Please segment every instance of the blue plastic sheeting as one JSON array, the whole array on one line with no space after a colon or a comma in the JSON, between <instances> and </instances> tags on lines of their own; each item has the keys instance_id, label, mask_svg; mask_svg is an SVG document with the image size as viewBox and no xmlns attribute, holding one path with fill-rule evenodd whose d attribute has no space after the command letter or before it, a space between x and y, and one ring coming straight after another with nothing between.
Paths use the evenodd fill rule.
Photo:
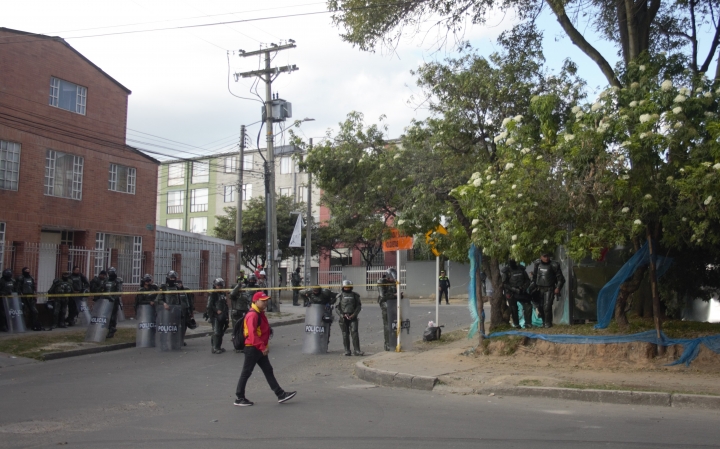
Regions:
<instances>
[{"instance_id":1,"label":"blue plastic sheeting","mask_svg":"<svg viewBox=\"0 0 720 449\"><path fill-rule=\"evenodd\" d=\"M470 263L470 268L468 288L468 305L472 321L473 321L468 334L468 339L472 338L478 330L480 322L480 317L477 312L476 282L476 271L477 267L481 266L482 260L482 251L477 248L474 244L471 244L468 254L468 256ZM484 309L482 313L484 320Z\"/></svg>"},{"instance_id":2,"label":"blue plastic sheeting","mask_svg":"<svg viewBox=\"0 0 720 449\"><path fill-rule=\"evenodd\" d=\"M650 263L648 246L646 242L601 290L597 299L597 314L598 322L595 326L596 329L603 329L608 326L612 318L620 288L623 283L632 277L634 273L639 267L647 265ZM672 258L660 256L655 256L656 274L658 278L666 272L672 263Z\"/></svg>"},{"instance_id":3,"label":"blue plastic sheeting","mask_svg":"<svg viewBox=\"0 0 720 449\"><path fill-rule=\"evenodd\" d=\"M643 342L663 345L661 346L683 345L683 352L679 359L667 365L669 366L681 364L688 366L697 356L700 348L701 343L714 352L720 355L720 335L709 336L692 339L670 339L662 332L660 342L657 341L656 331L652 330L636 334L624 335L599 336L538 334L530 332L520 331L509 331L493 333L487 337L490 338L512 335L522 336L562 344L607 344L620 343Z\"/></svg>"}]
</instances>

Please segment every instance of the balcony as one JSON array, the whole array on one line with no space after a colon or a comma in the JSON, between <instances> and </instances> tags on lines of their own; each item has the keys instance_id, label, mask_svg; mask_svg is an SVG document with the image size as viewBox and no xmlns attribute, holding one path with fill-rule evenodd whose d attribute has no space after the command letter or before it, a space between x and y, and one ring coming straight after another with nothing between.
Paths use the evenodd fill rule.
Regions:
<instances>
[{"instance_id":1,"label":"balcony","mask_svg":"<svg viewBox=\"0 0 720 449\"><path fill-rule=\"evenodd\" d=\"M195 204L191 205L191 212L204 212L208 211L208 204Z\"/></svg>"},{"instance_id":2,"label":"balcony","mask_svg":"<svg viewBox=\"0 0 720 449\"><path fill-rule=\"evenodd\" d=\"M167 206L167 214L180 214L184 212L184 206L182 205L175 205L173 206Z\"/></svg>"}]
</instances>

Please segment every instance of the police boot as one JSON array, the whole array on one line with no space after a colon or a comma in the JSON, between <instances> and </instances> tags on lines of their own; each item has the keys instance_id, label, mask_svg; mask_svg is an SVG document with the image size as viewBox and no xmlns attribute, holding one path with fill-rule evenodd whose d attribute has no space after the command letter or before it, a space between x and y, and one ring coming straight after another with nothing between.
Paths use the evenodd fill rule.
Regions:
<instances>
[{"instance_id":1,"label":"police boot","mask_svg":"<svg viewBox=\"0 0 720 449\"><path fill-rule=\"evenodd\" d=\"M360 349L359 336L357 332L352 334L352 340L354 352L352 353L356 356L362 356L365 354Z\"/></svg>"},{"instance_id":2,"label":"police boot","mask_svg":"<svg viewBox=\"0 0 720 449\"><path fill-rule=\"evenodd\" d=\"M66 328L67 326L62 315L58 315L56 327L61 328Z\"/></svg>"},{"instance_id":3,"label":"police boot","mask_svg":"<svg viewBox=\"0 0 720 449\"><path fill-rule=\"evenodd\" d=\"M108 333L106 337L107 338L113 338L117 330L114 326L113 328L110 328Z\"/></svg>"},{"instance_id":4,"label":"police boot","mask_svg":"<svg viewBox=\"0 0 720 449\"><path fill-rule=\"evenodd\" d=\"M553 325L552 320L553 322L553 313L552 308L553 300L552 296L548 295L545 299L543 307L543 317L544 315L543 326L545 328L551 328Z\"/></svg>"},{"instance_id":5,"label":"police boot","mask_svg":"<svg viewBox=\"0 0 720 449\"><path fill-rule=\"evenodd\" d=\"M214 353L215 353L216 344L215 341L216 341L216 337L217 336L213 335L211 337L211 352Z\"/></svg>"},{"instance_id":6,"label":"police boot","mask_svg":"<svg viewBox=\"0 0 720 449\"><path fill-rule=\"evenodd\" d=\"M348 332L342 332L343 344L345 351L345 356L350 356L352 355L350 349L350 338Z\"/></svg>"}]
</instances>

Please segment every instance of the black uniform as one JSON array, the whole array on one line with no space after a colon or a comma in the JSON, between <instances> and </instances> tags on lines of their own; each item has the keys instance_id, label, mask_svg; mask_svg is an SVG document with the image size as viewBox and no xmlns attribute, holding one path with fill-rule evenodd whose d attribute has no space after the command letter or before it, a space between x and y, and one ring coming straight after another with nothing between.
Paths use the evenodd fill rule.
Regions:
<instances>
[{"instance_id":1,"label":"black uniform","mask_svg":"<svg viewBox=\"0 0 720 449\"><path fill-rule=\"evenodd\" d=\"M107 280L107 276L102 277L98 276L95 276L90 282L90 292L93 293L98 293L102 292L103 286L106 280ZM97 296L92 296L93 300L95 300L95 298L100 298Z\"/></svg>"},{"instance_id":2,"label":"black uniform","mask_svg":"<svg viewBox=\"0 0 720 449\"><path fill-rule=\"evenodd\" d=\"M552 327L553 314L552 306L555 295L554 289L561 290L565 283L565 279L560 266L557 262L550 260L546 263L542 262L542 259L539 259L534 262L534 274L530 289L537 287L541 294L543 302L543 327Z\"/></svg>"},{"instance_id":3,"label":"black uniform","mask_svg":"<svg viewBox=\"0 0 720 449\"><path fill-rule=\"evenodd\" d=\"M299 269L296 269L291 276L291 284L293 288L293 306L299 306L299 290L297 287L301 286L302 278L299 273Z\"/></svg>"},{"instance_id":4,"label":"black uniform","mask_svg":"<svg viewBox=\"0 0 720 449\"><path fill-rule=\"evenodd\" d=\"M519 315L518 302L522 303L525 324L525 328L531 328L532 318L532 306L530 302L530 296L525 292L530 283L530 279L526 271L524 266L518 264L513 260L503 267L501 274L504 294L510 308L512 320L515 327L519 327Z\"/></svg>"},{"instance_id":5,"label":"black uniform","mask_svg":"<svg viewBox=\"0 0 720 449\"><path fill-rule=\"evenodd\" d=\"M42 330L41 324L39 319L39 315L36 304L37 304L37 298L33 297L23 297L22 300L23 305L26 310L30 320L29 327L37 331ZM28 273L23 273L23 275L17 277L15 281L16 291L21 295L36 295L37 284L33 277Z\"/></svg>"},{"instance_id":6,"label":"black uniform","mask_svg":"<svg viewBox=\"0 0 720 449\"><path fill-rule=\"evenodd\" d=\"M52 297L48 299L48 303L52 304L53 308L53 321L52 319L51 329L55 326L61 328L67 327L65 322L67 310L68 300L70 298L64 297L58 297L52 298ZM60 279L55 279L51 287L48 291L49 294L69 294L73 293L73 288L69 277L64 276Z\"/></svg>"},{"instance_id":7,"label":"black uniform","mask_svg":"<svg viewBox=\"0 0 720 449\"><path fill-rule=\"evenodd\" d=\"M207 314L213 327L213 335L211 338L212 353L218 353L222 352L222 342L224 334L228 327L229 323L229 312L226 297L224 292L213 291L209 296L207 307Z\"/></svg>"},{"instance_id":8,"label":"black uniform","mask_svg":"<svg viewBox=\"0 0 720 449\"><path fill-rule=\"evenodd\" d=\"M178 286L179 296L182 307L181 317L183 345L185 345L185 336L188 326L188 325L193 318L195 308L194 307L194 293L185 293L184 290L190 290L189 288L182 286Z\"/></svg>"},{"instance_id":9,"label":"black uniform","mask_svg":"<svg viewBox=\"0 0 720 449\"><path fill-rule=\"evenodd\" d=\"M238 321L241 321L249 310L252 300L251 296L254 292L243 291L243 284L238 284L233 289L230 294L231 305L232 307L231 317L233 329Z\"/></svg>"},{"instance_id":10,"label":"black uniform","mask_svg":"<svg viewBox=\"0 0 720 449\"><path fill-rule=\"evenodd\" d=\"M73 273L70 275L70 279L73 289L73 293L85 293L90 291L90 284L87 278L83 274L79 273L77 274ZM79 310L77 305L77 301L83 298L69 298L68 305L68 313L67 322L68 326L74 325L79 314Z\"/></svg>"},{"instance_id":11,"label":"black uniform","mask_svg":"<svg viewBox=\"0 0 720 449\"><path fill-rule=\"evenodd\" d=\"M344 290L338 296L338 302L335 311L339 317L339 324L343 338L343 344L345 351L345 355L351 355L350 348L350 336L352 336L353 349L356 356L360 356L364 354L360 349L358 327L359 327L358 316L361 310L361 302L360 295L352 291L348 291Z\"/></svg>"},{"instance_id":12,"label":"black uniform","mask_svg":"<svg viewBox=\"0 0 720 449\"><path fill-rule=\"evenodd\" d=\"M10 296L11 294L16 292L15 283L12 278L12 273L8 270L0 279L0 296ZM7 325L6 312L2 301L0 301L0 331L7 332L8 330Z\"/></svg>"},{"instance_id":13,"label":"black uniform","mask_svg":"<svg viewBox=\"0 0 720 449\"><path fill-rule=\"evenodd\" d=\"M158 293L152 294L142 294L136 295L134 308L137 314L137 309L142 305L149 305L154 306L157 299ZM156 284L152 283L149 284L145 283L137 290L143 292L150 291L154 292L159 292L160 288Z\"/></svg>"},{"instance_id":14,"label":"black uniform","mask_svg":"<svg viewBox=\"0 0 720 449\"><path fill-rule=\"evenodd\" d=\"M384 336L384 347L385 351L390 351L390 331L388 323L387 304L387 300L399 300L397 286L394 279L389 278L384 275L377 283L379 293L378 302L381 308L383 322Z\"/></svg>"},{"instance_id":15,"label":"black uniform","mask_svg":"<svg viewBox=\"0 0 720 449\"><path fill-rule=\"evenodd\" d=\"M445 296L446 304L449 304L449 293L450 283L449 278L445 275L441 275L439 278L439 286L440 290L438 300L441 304L443 295Z\"/></svg>"},{"instance_id":16,"label":"black uniform","mask_svg":"<svg viewBox=\"0 0 720 449\"><path fill-rule=\"evenodd\" d=\"M117 314L120 307L122 295L117 295L108 294L101 297L109 300L113 303L113 307L109 325L109 330L106 338L112 338L117 330ZM122 292L123 280L115 275L110 274L106 280L100 285L100 293L113 293Z\"/></svg>"}]
</instances>

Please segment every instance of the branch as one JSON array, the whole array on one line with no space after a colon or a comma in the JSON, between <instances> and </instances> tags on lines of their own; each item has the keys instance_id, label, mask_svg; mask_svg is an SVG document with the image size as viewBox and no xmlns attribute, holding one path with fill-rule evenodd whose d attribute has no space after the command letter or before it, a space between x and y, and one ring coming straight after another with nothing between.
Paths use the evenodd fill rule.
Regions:
<instances>
[{"instance_id":1,"label":"branch","mask_svg":"<svg viewBox=\"0 0 720 449\"><path fill-rule=\"evenodd\" d=\"M720 18L718 18L718 23L715 25L716 31L713 38L710 50L709 51L707 57L704 62L700 69L700 72L707 72L707 71L720 42Z\"/></svg>"},{"instance_id":2,"label":"branch","mask_svg":"<svg viewBox=\"0 0 720 449\"><path fill-rule=\"evenodd\" d=\"M573 43L587 55L597 64L609 83L613 86L620 88L622 85L615 75L614 71L608 62L582 35L573 25L566 14L563 6L559 0L545 0L551 8L561 26L568 35Z\"/></svg>"}]
</instances>

